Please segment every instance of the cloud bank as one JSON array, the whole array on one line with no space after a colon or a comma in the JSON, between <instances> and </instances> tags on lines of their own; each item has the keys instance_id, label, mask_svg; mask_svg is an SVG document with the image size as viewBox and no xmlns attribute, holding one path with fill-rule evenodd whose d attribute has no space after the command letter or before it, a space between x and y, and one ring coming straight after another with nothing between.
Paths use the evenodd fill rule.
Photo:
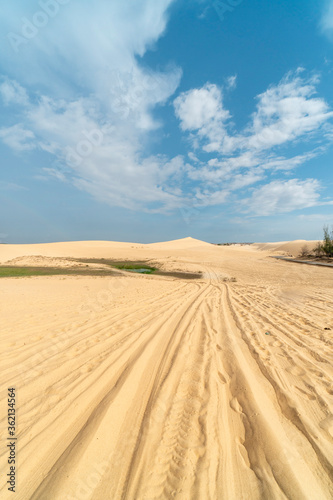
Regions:
<instances>
[{"instance_id":1,"label":"cloud bank","mask_svg":"<svg viewBox=\"0 0 333 500\"><path fill-rule=\"evenodd\" d=\"M37 7L21 0L3 7L0 29L8 35L2 38L2 66L7 74L1 81L0 90L6 122L0 128L0 140L19 154L33 152L48 155L49 160L40 173L59 182L68 182L109 205L145 211L167 213L179 208L217 205L231 201L244 212L265 215L309 207L320 203L320 183L314 179L271 179L278 173L290 176L291 172L324 151L332 139L330 121L333 115L327 103L315 93L319 76L306 78L301 70L291 73L256 97L256 107L245 128L237 132L230 110L224 106L224 92L236 89L236 75L227 78L225 89L209 81L200 88L191 89L176 95L183 71L171 63L158 71L143 64L142 57L157 43L167 30L168 12L173 0L146 0L115 2L101 1L93 5L87 0L46 0ZM179 122L179 131L189 143L188 156L149 155L151 135L164 129L157 117L157 110L171 102ZM305 152L295 155L287 148L303 143Z\"/></svg>"}]
</instances>

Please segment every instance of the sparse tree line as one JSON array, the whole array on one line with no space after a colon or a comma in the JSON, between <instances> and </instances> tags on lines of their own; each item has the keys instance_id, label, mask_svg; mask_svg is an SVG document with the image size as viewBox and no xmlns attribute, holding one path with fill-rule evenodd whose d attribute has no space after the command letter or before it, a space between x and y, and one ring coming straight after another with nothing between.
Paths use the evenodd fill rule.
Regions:
<instances>
[{"instance_id":1,"label":"sparse tree line","mask_svg":"<svg viewBox=\"0 0 333 500\"><path fill-rule=\"evenodd\" d=\"M323 227L324 235L322 242L318 242L314 249L311 252L306 244L303 246L299 255L301 257L314 257L312 256L318 257L333 258L333 230L329 231L328 225Z\"/></svg>"}]
</instances>

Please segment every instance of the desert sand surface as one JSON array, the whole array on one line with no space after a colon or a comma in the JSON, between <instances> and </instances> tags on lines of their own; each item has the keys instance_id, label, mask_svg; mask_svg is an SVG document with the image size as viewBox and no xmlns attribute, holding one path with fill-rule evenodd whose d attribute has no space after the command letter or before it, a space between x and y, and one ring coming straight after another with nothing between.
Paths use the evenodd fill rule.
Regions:
<instances>
[{"instance_id":1,"label":"desert sand surface","mask_svg":"<svg viewBox=\"0 0 333 500\"><path fill-rule=\"evenodd\" d=\"M224 247L187 238L170 242L150 244L103 242L82 242L33 245L0 245L0 262L24 265L44 261L66 266L69 258L105 258L149 261L168 271L202 272L202 279L178 279L170 276L142 275L126 272L111 277L59 276L0 279L1 334L0 401L1 432L0 499L35 500L156 500L160 499L201 500L331 500L333 493L333 270L271 259L275 253L296 251L304 242ZM17 390L17 492L8 492L5 477L8 471L7 428L7 389L13 385Z\"/></svg>"}]
</instances>

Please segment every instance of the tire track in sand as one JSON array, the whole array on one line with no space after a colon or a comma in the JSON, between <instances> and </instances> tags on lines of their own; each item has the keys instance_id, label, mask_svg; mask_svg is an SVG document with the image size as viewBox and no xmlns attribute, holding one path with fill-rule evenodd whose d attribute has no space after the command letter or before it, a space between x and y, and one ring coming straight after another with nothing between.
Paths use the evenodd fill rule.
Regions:
<instances>
[{"instance_id":1,"label":"tire track in sand","mask_svg":"<svg viewBox=\"0 0 333 500\"><path fill-rule=\"evenodd\" d=\"M285 329L279 316L283 306L270 292L260 303L266 287L251 287L222 283L217 271L207 267L207 280L179 285L175 280L164 284L160 294L155 281L155 293L138 305L129 293L126 305L119 304L115 309L102 311L91 321L73 328L71 362L65 363L61 381L57 379L56 363L62 358L53 355L43 364L51 369L53 383L62 397L39 418L37 435L23 436L20 456L25 492L17 495L18 500L153 500L174 498L180 500L232 500L245 498L249 500L330 500L333 495L330 473L333 461L329 446L333 423L328 392L321 400L313 388L304 386L296 375L287 371L288 357L298 351L297 368L311 370L319 388L323 364L329 366L305 350L316 346L297 333L300 315L285 309L283 319L289 321L289 329ZM269 322L275 337L262 338L257 333ZM22 404L21 416L28 423L32 416ZM310 307L306 311L306 321L314 321ZM115 336L108 335L111 325L119 330ZM311 395L308 399L294 388L298 387ZM33 470L28 467L30 457L36 457ZM96 467L97 479L91 480L91 468ZM80 371L88 363L94 363L90 371ZM43 442L44 454L38 456L37 451ZM319 354L325 361L325 350ZM51 444L44 445L48 436Z\"/></svg>"}]
</instances>

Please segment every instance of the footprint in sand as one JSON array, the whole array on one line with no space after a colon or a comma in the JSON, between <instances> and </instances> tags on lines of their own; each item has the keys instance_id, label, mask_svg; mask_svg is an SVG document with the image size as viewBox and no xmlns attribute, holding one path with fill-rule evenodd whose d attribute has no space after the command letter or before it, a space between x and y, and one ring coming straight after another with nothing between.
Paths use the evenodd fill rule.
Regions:
<instances>
[{"instance_id":1,"label":"footprint in sand","mask_svg":"<svg viewBox=\"0 0 333 500\"><path fill-rule=\"evenodd\" d=\"M220 352L222 349L222 347L221 346L217 344L216 347Z\"/></svg>"},{"instance_id":2,"label":"footprint in sand","mask_svg":"<svg viewBox=\"0 0 333 500\"><path fill-rule=\"evenodd\" d=\"M88 373L92 371L95 365L92 363L88 364L85 364L85 365L81 367L80 372L83 373Z\"/></svg>"},{"instance_id":3,"label":"footprint in sand","mask_svg":"<svg viewBox=\"0 0 333 500\"><path fill-rule=\"evenodd\" d=\"M218 372L219 379L220 379L223 384L227 383L227 380L226 379L221 372Z\"/></svg>"},{"instance_id":4,"label":"footprint in sand","mask_svg":"<svg viewBox=\"0 0 333 500\"><path fill-rule=\"evenodd\" d=\"M281 347L283 344L279 341L272 341L274 342L270 342L269 345L273 347Z\"/></svg>"},{"instance_id":5,"label":"footprint in sand","mask_svg":"<svg viewBox=\"0 0 333 500\"><path fill-rule=\"evenodd\" d=\"M231 400L230 405L230 406L235 412L239 413L242 413L242 408L238 401L239 400L235 397Z\"/></svg>"}]
</instances>

